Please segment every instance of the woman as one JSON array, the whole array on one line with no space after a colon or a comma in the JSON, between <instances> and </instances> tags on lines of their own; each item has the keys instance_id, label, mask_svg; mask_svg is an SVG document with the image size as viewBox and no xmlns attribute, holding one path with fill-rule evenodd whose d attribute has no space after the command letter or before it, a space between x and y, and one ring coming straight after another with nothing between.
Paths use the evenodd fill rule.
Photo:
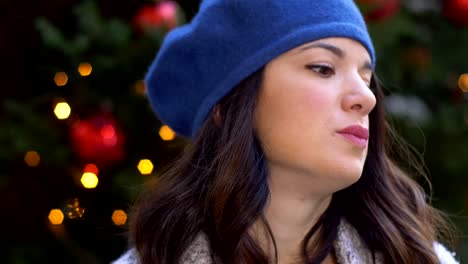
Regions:
<instances>
[{"instance_id":1,"label":"woman","mask_svg":"<svg viewBox=\"0 0 468 264\"><path fill-rule=\"evenodd\" d=\"M193 140L179 160L142 199L135 211L130 234L132 248L114 263L333 263L457 263L453 256L437 241L443 218L428 202L422 189L388 157L387 152L391 131L384 119L382 102L383 94L374 72L375 64L374 50L363 19L352 0L317 1L313 0L205 0L191 23L169 32L147 75L148 97L155 113L179 134Z\"/></svg>"}]
</instances>

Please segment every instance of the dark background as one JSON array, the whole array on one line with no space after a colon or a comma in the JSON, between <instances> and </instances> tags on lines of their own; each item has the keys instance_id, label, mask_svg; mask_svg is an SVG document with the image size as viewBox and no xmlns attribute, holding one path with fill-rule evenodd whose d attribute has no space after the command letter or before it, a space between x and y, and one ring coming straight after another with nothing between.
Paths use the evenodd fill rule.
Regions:
<instances>
[{"instance_id":1,"label":"dark background","mask_svg":"<svg viewBox=\"0 0 468 264\"><path fill-rule=\"evenodd\" d=\"M80 12L75 11L86 1L68 0L0 1L0 50L1 80L0 139L0 236L2 263L108 263L126 249L125 226L116 226L110 218L115 209L128 210L141 189L179 154L186 142L180 136L170 141L163 141L158 134L159 127L163 124L154 116L145 99L135 88L156 52L167 28L155 25L152 31L139 32L135 16L146 5L156 5L151 1L96 1ZM468 151L467 106L466 97L457 83L461 74L468 73L468 26L462 17L468 17L468 8L452 9L445 7L455 1L406 1L392 8L393 1L377 1L360 5L367 17L377 53L377 72L387 88L389 118L397 129L423 156L433 187L432 191L434 206L447 212L460 231L456 238L456 250L460 259L468 260L468 242L466 235L468 228ZM94 160L80 154L80 141L71 137L78 119L100 128L101 122L109 122L120 130L119 139L124 139L123 157L119 160L110 158L120 149L105 149L101 157ZM93 189L84 189L80 182L84 165L92 162L99 165L99 185ZM179 1L180 24L188 21L198 9L198 1ZM53 107L58 100L67 101L72 108L72 115L65 121L54 118ZM81 49L70 50L54 44L53 34L54 30L73 47L78 36L84 36L88 40ZM66 215L61 225L52 225L47 218L52 208L60 208ZM138 161L145 158L152 161L155 167L151 175L142 175L137 168ZM76 71L77 63L90 61L94 69L90 77L79 76ZM41 157L39 165L31 167L24 162L25 153L31 150L37 151ZM67 72L69 79L64 88L54 85L54 74L59 71ZM110 21L119 21L121 30L111 31ZM50 26L38 27L38 22L42 17ZM430 192L422 178L416 178ZM371 13L378 8L381 13ZM79 199L79 206L72 202ZM83 208L84 214L76 215Z\"/></svg>"}]
</instances>

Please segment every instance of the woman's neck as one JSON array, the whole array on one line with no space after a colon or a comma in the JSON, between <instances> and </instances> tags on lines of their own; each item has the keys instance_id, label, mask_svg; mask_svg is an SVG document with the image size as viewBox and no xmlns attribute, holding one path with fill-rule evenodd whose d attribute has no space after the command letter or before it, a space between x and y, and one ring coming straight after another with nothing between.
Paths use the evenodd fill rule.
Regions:
<instances>
[{"instance_id":1,"label":"woman's neck","mask_svg":"<svg viewBox=\"0 0 468 264\"><path fill-rule=\"evenodd\" d=\"M300 181L294 181L298 175L273 175L274 171L270 171L270 180L269 184L270 192L270 199L264 211L264 216L272 231L276 244L278 256L278 263L296 263L300 256L301 248L303 239L307 233L319 219L330 203L332 195L316 195L309 193ZM255 237L263 248L270 256L274 255L274 248L271 240L261 222L254 224L254 229ZM294 187L294 183L298 185Z\"/></svg>"}]
</instances>

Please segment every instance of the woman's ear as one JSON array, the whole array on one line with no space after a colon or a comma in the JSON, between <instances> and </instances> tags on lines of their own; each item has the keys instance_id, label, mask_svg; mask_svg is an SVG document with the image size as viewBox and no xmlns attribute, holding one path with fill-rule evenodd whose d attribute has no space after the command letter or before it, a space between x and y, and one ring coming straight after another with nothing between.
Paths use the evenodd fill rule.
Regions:
<instances>
[{"instance_id":1,"label":"woman's ear","mask_svg":"<svg viewBox=\"0 0 468 264\"><path fill-rule=\"evenodd\" d=\"M217 127L221 128L223 124L223 119L222 117L220 105L218 104L219 105L215 105L214 109L213 107L212 115L213 121Z\"/></svg>"}]
</instances>

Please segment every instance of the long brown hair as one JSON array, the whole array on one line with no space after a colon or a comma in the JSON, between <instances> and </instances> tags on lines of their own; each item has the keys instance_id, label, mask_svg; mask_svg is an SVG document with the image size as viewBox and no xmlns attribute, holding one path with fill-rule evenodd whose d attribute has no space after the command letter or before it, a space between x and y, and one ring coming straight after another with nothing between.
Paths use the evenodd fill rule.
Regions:
<instances>
[{"instance_id":1,"label":"long brown hair","mask_svg":"<svg viewBox=\"0 0 468 264\"><path fill-rule=\"evenodd\" d=\"M263 153L253 127L253 119L258 90L262 82L263 68L242 82L216 106L217 113L209 116L194 141L187 146L181 157L167 172L163 174L153 188L149 188L140 201L133 214L130 228L131 242L136 247L142 263L177 264L182 254L201 231L207 235L214 263L233 264L246 263L265 264L277 260L277 256L268 256L248 232L254 221L263 221L273 242L274 238L263 215L269 194L267 181L268 173ZM432 207L423 189L390 159L387 147L398 148L401 144L390 140L396 135L385 120L382 101L384 96L377 79L373 78L371 86L377 98L377 104L370 114L370 136L368 154L362 175L358 182L347 188L335 193L328 208L304 238L302 245L302 255L305 263L321 263L332 249L340 219L345 219L354 226L372 251L381 253L385 263L439 263L432 243L438 239L438 227L446 226L442 214ZM315 245L310 246L313 235Z\"/></svg>"}]
</instances>

